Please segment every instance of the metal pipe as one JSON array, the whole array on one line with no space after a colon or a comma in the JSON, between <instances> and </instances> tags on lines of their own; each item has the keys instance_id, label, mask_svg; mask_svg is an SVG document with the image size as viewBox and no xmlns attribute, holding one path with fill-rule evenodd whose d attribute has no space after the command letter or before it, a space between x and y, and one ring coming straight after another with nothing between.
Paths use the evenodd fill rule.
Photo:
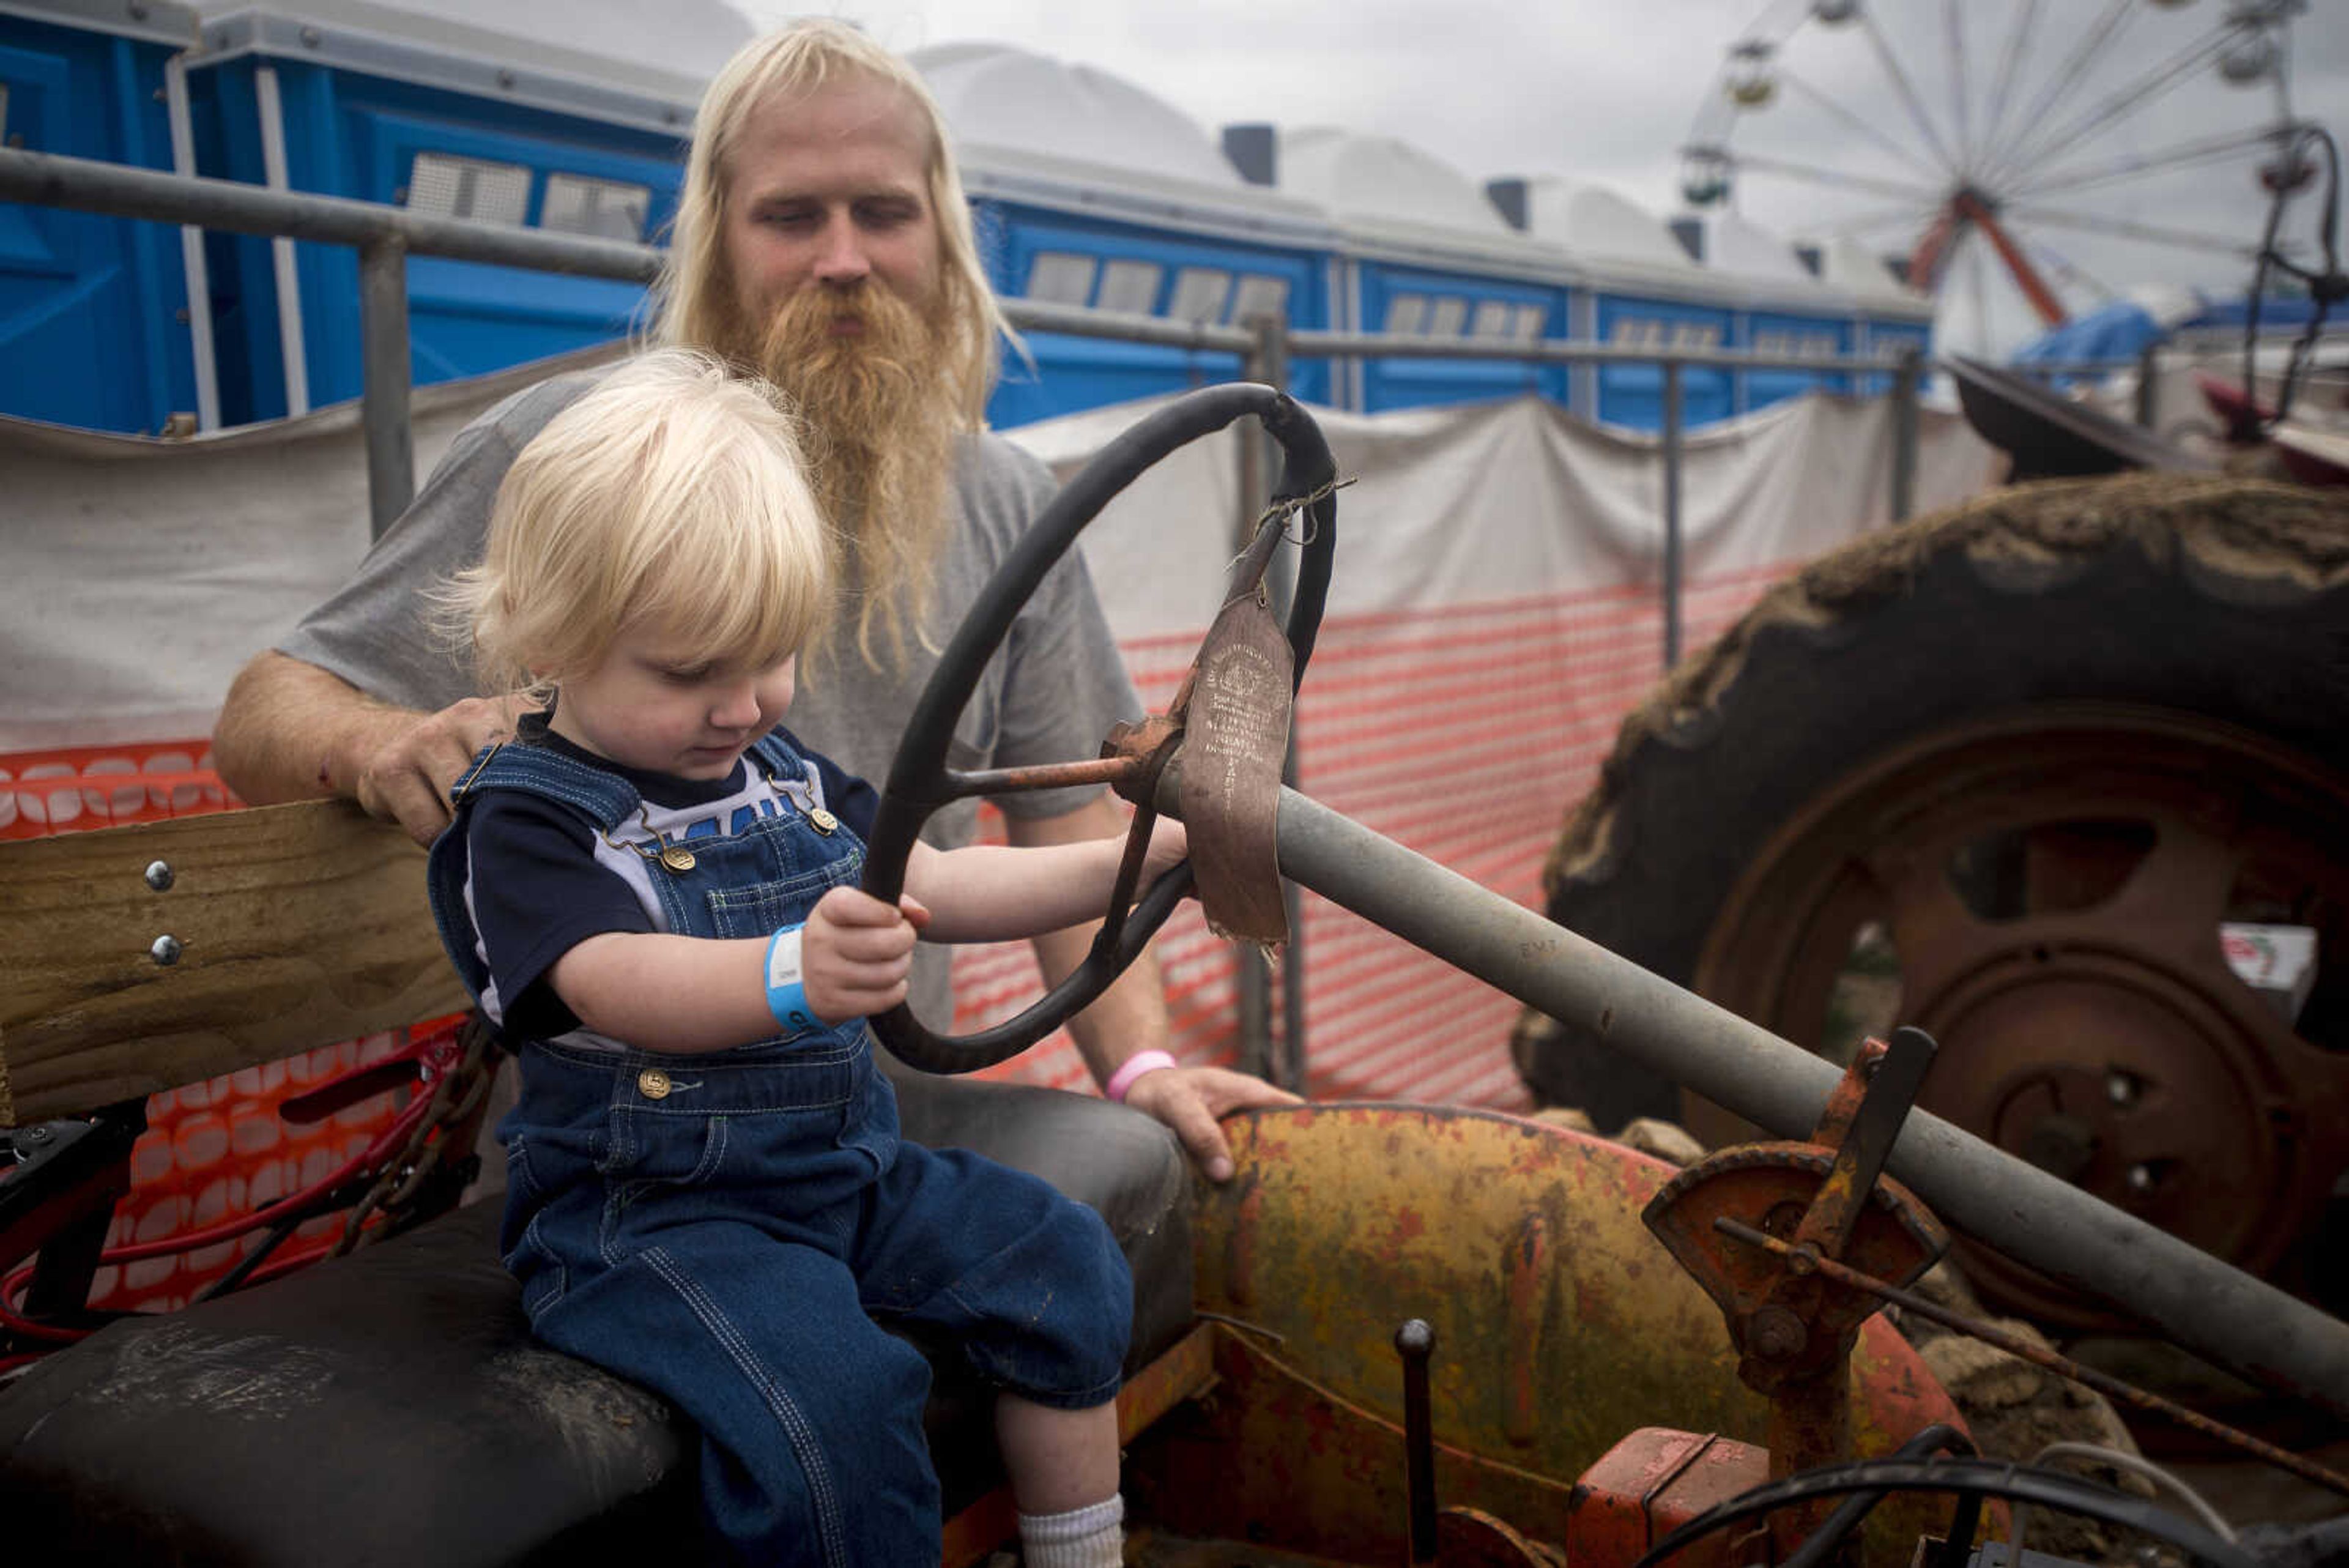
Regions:
<instances>
[{"instance_id":1,"label":"metal pipe","mask_svg":"<svg viewBox=\"0 0 2349 1568\"><path fill-rule=\"evenodd\" d=\"M359 248L360 313L363 356L362 421L367 453L371 537L379 539L412 502L415 488L412 428L410 417L411 368L404 249L396 236L386 236Z\"/></svg>"},{"instance_id":2,"label":"metal pipe","mask_svg":"<svg viewBox=\"0 0 2349 1568\"><path fill-rule=\"evenodd\" d=\"M1892 393L1892 451L1890 455L1889 516L1894 523L1904 521L1913 514L1920 441L1920 393L1922 376L1922 358L1914 348L1903 348L1896 367Z\"/></svg>"},{"instance_id":3,"label":"metal pipe","mask_svg":"<svg viewBox=\"0 0 2349 1568\"><path fill-rule=\"evenodd\" d=\"M398 237L407 253L644 283L658 275L664 254L654 247L423 214L381 204L203 177L187 177L126 165L0 148L0 200L268 236L282 234L303 240L360 246L378 238Z\"/></svg>"},{"instance_id":4,"label":"metal pipe","mask_svg":"<svg viewBox=\"0 0 2349 1568\"><path fill-rule=\"evenodd\" d=\"M1245 356L1255 347L1256 337L1242 328L1171 319L1143 313L1104 311L1089 307L1008 298L999 303L1012 327L1022 331L1045 331L1081 337L1099 337Z\"/></svg>"},{"instance_id":5,"label":"metal pipe","mask_svg":"<svg viewBox=\"0 0 2349 1568\"><path fill-rule=\"evenodd\" d=\"M1268 1052L1271 1083L1297 1093L1304 1094L1307 1081L1306 952L1300 895L1294 882L1283 878L1281 895L1288 936L1280 968L1282 1023L1280 1050ZM1257 337L1257 379L1284 392L1288 388L1288 324L1279 317L1266 315L1249 323ZM1277 552L1266 574L1275 618L1286 625L1293 601L1296 586L1296 557L1286 550ZM1299 781L1296 729L1292 722L1285 748L1282 782L1292 789ZM1280 461L1278 443L1267 432L1256 443L1270 472L1278 472ZM1249 961L1261 965L1263 957L1249 948Z\"/></svg>"},{"instance_id":6,"label":"metal pipe","mask_svg":"<svg viewBox=\"0 0 2349 1568\"><path fill-rule=\"evenodd\" d=\"M1807 1138L1841 1075L1833 1064L1292 791L1283 790L1278 814L1279 868L1298 882L1550 1016L1578 1024L1636 1060L1783 1137ZM1907 1118L1888 1168L1950 1223L2015 1259L2147 1322L2176 1342L2252 1380L2307 1397L2337 1417L2349 1417L2349 1325L1921 1110ZM1179 756L1159 782L1161 810L1179 805Z\"/></svg>"},{"instance_id":7,"label":"metal pipe","mask_svg":"<svg viewBox=\"0 0 2349 1568\"><path fill-rule=\"evenodd\" d=\"M1683 389L1682 365L1668 361L1663 368L1663 400L1661 437L1663 531L1661 587L1661 601L1663 668L1667 673L1678 666L1681 655L1682 617L1682 516Z\"/></svg>"},{"instance_id":8,"label":"metal pipe","mask_svg":"<svg viewBox=\"0 0 2349 1568\"><path fill-rule=\"evenodd\" d=\"M1254 943L1234 941L1226 945L1234 965L1236 992L1237 1061L1239 1070L1278 1084L1272 1045L1269 961ZM1227 551L1236 557L1255 544L1256 524L1268 497L1278 462L1275 442L1243 430L1237 442L1238 489L1233 531ZM1243 361L1243 379L1270 386L1278 346L1272 337L1278 327L1269 317L1249 321L1251 346Z\"/></svg>"},{"instance_id":9,"label":"metal pipe","mask_svg":"<svg viewBox=\"0 0 2349 1568\"><path fill-rule=\"evenodd\" d=\"M208 265L201 226L183 223L180 232L197 409L198 431L217 431L221 423L216 345L210 297ZM192 125L186 78L187 61L184 52L166 59L162 70L173 172L184 178L196 172Z\"/></svg>"},{"instance_id":10,"label":"metal pipe","mask_svg":"<svg viewBox=\"0 0 2349 1568\"><path fill-rule=\"evenodd\" d=\"M1372 358L1428 358L1503 360L1561 365L1675 363L1710 368L1762 369L1882 373L1880 359L1860 355L1806 355L1733 348L1655 348L1557 339L1533 341L1299 329L1288 333L1292 358L1319 358L1353 355Z\"/></svg>"},{"instance_id":11,"label":"metal pipe","mask_svg":"<svg viewBox=\"0 0 2349 1568\"><path fill-rule=\"evenodd\" d=\"M273 275L275 287L283 371L288 416L306 413L311 407L307 379L305 339L294 240L282 234L272 240ZM254 78L264 175L267 188L283 193L290 189L282 101L275 68L264 64L256 67Z\"/></svg>"}]
</instances>

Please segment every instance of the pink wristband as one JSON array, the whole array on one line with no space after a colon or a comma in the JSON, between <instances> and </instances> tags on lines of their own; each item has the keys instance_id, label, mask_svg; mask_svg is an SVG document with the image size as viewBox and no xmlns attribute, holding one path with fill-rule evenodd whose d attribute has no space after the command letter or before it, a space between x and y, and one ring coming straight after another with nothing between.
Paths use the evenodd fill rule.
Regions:
<instances>
[{"instance_id":1,"label":"pink wristband","mask_svg":"<svg viewBox=\"0 0 2349 1568\"><path fill-rule=\"evenodd\" d=\"M1152 1049L1136 1053L1116 1069L1104 1087L1106 1097L1123 1104L1133 1084L1150 1072L1178 1065L1176 1058L1166 1050Z\"/></svg>"}]
</instances>

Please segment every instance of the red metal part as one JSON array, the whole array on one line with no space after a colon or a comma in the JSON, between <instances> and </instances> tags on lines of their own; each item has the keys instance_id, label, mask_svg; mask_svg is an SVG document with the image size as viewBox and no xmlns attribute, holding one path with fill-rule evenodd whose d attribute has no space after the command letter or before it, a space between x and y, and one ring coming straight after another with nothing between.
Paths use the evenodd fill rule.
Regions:
<instances>
[{"instance_id":1,"label":"red metal part","mask_svg":"<svg viewBox=\"0 0 2349 1568\"><path fill-rule=\"evenodd\" d=\"M1769 1455L1764 1449L1713 1433L1698 1434L1661 1428L1643 1428L1628 1435L1580 1478L1570 1510L1565 1543L1568 1560L1576 1564L1627 1564L1636 1561L1667 1534L1709 1509L1769 1480ZM1723 1532L1697 1542L1674 1561L1675 1568L1732 1568L1735 1532Z\"/></svg>"},{"instance_id":2,"label":"red metal part","mask_svg":"<svg viewBox=\"0 0 2349 1568\"><path fill-rule=\"evenodd\" d=\"M1727 1148L1687 1168L1651 1200L1642 1216L1649 1227L1720 1306L1740 1354L1740 1379L1771 1398L1768 1444L1771 1476L1778 1478L1852 1457L1848 1358L1858 1328L1883 1305L1875 1294L1722 1234L1723 1222L1788 1241L1811 1257L1847 1257L1860 1270L1905 1283L1925 1272L1948 1246L1947 1233L1907 1190L1876 1174L1933 1047L1924 1036L1903 1033L1922 1054L1901 1058L1910 1072L1894 1090L1885 1043L1868 1041L1831 1095L1810 1143L1771 1143ZM1786 1511L1770 1526L1787 1548L1820 1524L1834 1504L1826 1500ZM1868 1106L1870 1085L1886 1104Z\"/></svg>"},{"instance_id":3,"label":"red metal part","mask_svg":"<svg viewBox=\"0 0 2349 1568\"><path fill-rule=\"evenodd\" d=\"M1951 203L1962 218L1977 226L1994 246L2013 279L2047 327L2060 326L2068 318L2068 312L2001 223L1992 207L1977 193L1970 190L1960 192Z\"/></svg>"},{"instance_id":4,"label":"red metal part","mask_svg":"<svg viewBox=\"0 0 2349 1568\"><path fill-rule=\"evenodd\" d=\"M2065 307L1999 221L1994 207L1976 191L1961 188L1939 210L1912 251L1909 269L1911 286L1930 292L1935 288L1958 240L1969 226L1977 229L1992 243L2014 282L2046 326L2059 326L2069 317Z\"/></svg>"}]
</instances>

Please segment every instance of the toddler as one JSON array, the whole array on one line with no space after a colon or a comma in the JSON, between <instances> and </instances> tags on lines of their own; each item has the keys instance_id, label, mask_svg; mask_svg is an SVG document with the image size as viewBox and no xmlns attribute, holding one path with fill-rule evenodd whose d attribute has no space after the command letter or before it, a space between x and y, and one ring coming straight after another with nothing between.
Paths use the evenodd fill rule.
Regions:
<instances>
[{"instance_id":1,"label":"toddler","mask_svg":"<svg viewBox=\"0 0 2349 1568\"><path fill-rule=\"evenodd\" d=\"M916 933L947 941L1011 940L1097 918L1115 880L1119 843L915 851L896 908L855 888L877 795L783 730L799 650L831 619L832 542L774 393L700 355L664 349L626 363L526 443L499 490L482 562L449 587L444 612L470 638L487 691L527 692L544 703L458 782L454 822L431 850L429 882L442 936L483 1012L518 1052L521 1100L499 1126L510 1171L501 1246L541 1339L659 1392L704 1434L700 1484L710 1526L746 1562L896 1568L937 1561L940 1499L922 1427L928 1364L885 1324L941 1333L999 1393L996 1423L1030 1568L1115 1564L1123 1534L1114 1404L1132 1309L1128 1268L1102 1220L1038 1179L969 1154L900 1142L893 1090L874 1067L864 1019L903 1000ZM1154 836L1147 875L1161 875L1184 851L1179 826Z\"/></svg>"}]
</instances>

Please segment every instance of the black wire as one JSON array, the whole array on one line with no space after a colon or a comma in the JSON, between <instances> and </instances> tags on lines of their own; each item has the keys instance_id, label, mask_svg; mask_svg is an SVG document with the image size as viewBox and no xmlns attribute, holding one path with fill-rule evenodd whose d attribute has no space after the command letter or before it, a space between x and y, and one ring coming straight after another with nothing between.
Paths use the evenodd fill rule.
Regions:
<instances>
[{"instance_id":1,"label":"black wire","mask_svg":"<svg viewBox=\"0 0 2349 1568\"><path fill-rule=\"evenodd\" d=\"M1856 1494L1841 1504L1788 1558L1781 1568L1816 1568L1829 1558L1889 1494L1881 1490ZM1944 1423L1936 1423L1916 1433L1890 1457L1900 1459L1920 1459L1944 1450L1970 1458L1979 1452L1965 1434ZM1955 1548L1962 1532L1965 1546L1971 1547L1980 1507L1979 1494L1968 1494L1971 1515L1954 1519L1949 1542ZM1947 1568L1952 1561L1961 1568L1964 1560L1961 1554L1952 1559L1946 1552L1937 1561L1940 1568Z\"/></svg>"},{"instance_id":2,"label":"black wire","mask_svg":"<svg viewBox=\"0 0 2349 1568\"><path fill-rule=\"evenodd\" d=\"M2232 433L2239 439L2255 439L2285 419L2332 305L2349 298L2349 277L2341 271L2338 245L2340 173L2338 148L2328 130L2306 122L2294 130L2283 143L2275 166L2276 186L2264 228L2247 309L2241 381L2244 409ZM2312 302L2311 319L2291 348L2273 416L2262 420L2256 403L2255 353L2261 305L2271 270L2282 270L2307 286ZM2324 151L2327 180L2318 230L2322 254L2321 266L2313 270L2299 266L2277 250L2276 240L2284 211L2295 192L2304 148L2313 143Z\"/></svg>"},{"instance_id":3,"label":"black wire","mask_svg":"<svg viewBox=\"0 0 2349 1568\"><path fill-rule=\"evenodd\" d=\"M1880 1459L1822 1467L1753 1489L1709 1511L1671 1533L1640 1558L1633 1568L1650 1568L1707 1536L1797 1502L1826 1496L1887 1491L1971 1494L2023 1501L2143 1532L2215 1568L2262 1568L2261 1559L2201 1528L2144 1501L2057 1470L2014 1462L1969 1459Z\"/></svg>"}]
</instances>

